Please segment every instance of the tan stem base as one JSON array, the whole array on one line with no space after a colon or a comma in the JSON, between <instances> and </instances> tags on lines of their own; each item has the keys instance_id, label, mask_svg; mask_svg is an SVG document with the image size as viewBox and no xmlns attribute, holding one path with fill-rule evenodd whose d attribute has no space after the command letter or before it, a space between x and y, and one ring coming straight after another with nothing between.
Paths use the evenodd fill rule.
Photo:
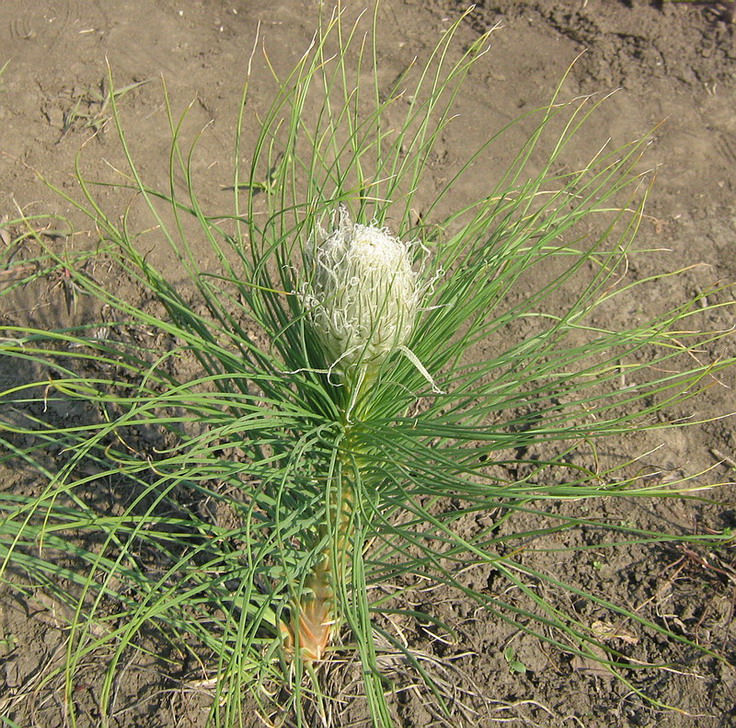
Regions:
<instances>
[{"instance_id":1,"label":"tan stem base","mask_svg":"<svg viewBox=\"0 0 736 728\"><path fill-rule=\"evenodd\" d=\"M282 622L281 626L285 647L289 651L293 651L297 645L302 659L311 662L322 660L329 646L335 621L332 607L331 586L329 582L328 565L324 560L312 576L308 585L314 594L304 598L294 609L291 622L288 626Z\"/></svg>"}]
</instances>

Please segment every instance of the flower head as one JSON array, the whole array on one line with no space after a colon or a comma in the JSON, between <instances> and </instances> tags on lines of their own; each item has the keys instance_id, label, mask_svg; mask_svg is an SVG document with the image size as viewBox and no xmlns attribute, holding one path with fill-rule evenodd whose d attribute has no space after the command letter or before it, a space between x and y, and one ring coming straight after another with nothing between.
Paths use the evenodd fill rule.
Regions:
<instances>
[{"instance_id":1,"label":"flower head","mask_svg":"<svg viewBox=\"0 0 736 728\"><path fill-rule=\"evenodd\" d=\"M306 248L306 261L310 276L299 292L329 364L337 370L346 373L357 368L376 368L395 350L406 347L413 330L422 294L417 274L412 267L412 246L393 236L384 228L353 223L346 208L341 206L329 232L318 226Z\"/></svg>"}]
</instances>

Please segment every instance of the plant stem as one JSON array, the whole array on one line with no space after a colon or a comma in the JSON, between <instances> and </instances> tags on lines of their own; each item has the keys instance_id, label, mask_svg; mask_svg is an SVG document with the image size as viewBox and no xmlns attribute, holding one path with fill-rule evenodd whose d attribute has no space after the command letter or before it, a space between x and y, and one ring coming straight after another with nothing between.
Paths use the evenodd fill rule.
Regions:
<instances>
[{"instance_id":1,"label":"plant stem","mask_svg":"<svg viewBox=\"0 0 736 728\"><path fill-rule=\"evenodd\" d=\"M355 422L349 418L355 402L375 381L377 369L363 369L355 381L354 387L357 391L357 397L349 398L351 403L347 407L342 425L342 440L344 447L340 449L333 487L328 483L326 518L319 531L317 543L324 543L317 564L305 583L306 596L301 597L294 610L286 641L287 647L297 645L303 659L310 662L322 659L334 635L339 618L336 605L336 595L347 582L352 555L354 526L353 517L355 494L355 485L360 477L361 464L355 436Z\"/></svg>"},{"instance_id":2,"label":"plant stem","mask_svg":"<svg viewBox=\"0 0 736 728\"><path fill-rule=\"evenodd\" d=\"M341 451L336 488L329 489L328 520L320 528L318 540L325 543L317 564L305 583L306 596L302 597L294 612L289 633L291 640L298 645L302 658L308 661L321 661L331 641L338 619L336 607L336 594L344 583L349 571L351 556L352 519L354 500L354 491L349 474L356 466L350 455Z\"/></svg>"}]
</instances>

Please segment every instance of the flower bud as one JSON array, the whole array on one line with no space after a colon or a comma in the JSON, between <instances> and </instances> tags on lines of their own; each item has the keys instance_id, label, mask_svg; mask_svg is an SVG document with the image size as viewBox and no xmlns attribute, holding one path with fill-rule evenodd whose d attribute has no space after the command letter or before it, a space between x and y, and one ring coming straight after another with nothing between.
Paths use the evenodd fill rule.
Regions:
<instances>
[{"instance_id":1,"label":"flower bud","mask_svg":"<svg viewBox=\"0 0 736 728\"><path fill-rule=\"evenodd\" d=\"M414 327L422 293L417 274L412 267L412 246L393 236L384 228L353 223L346 208L341 206L329 232L318 226L308 243L305 255L309 278L299 292L330 367L345 374L357 368L377 368L394 350L406 348Z\"/></svg>"}]
</instances>

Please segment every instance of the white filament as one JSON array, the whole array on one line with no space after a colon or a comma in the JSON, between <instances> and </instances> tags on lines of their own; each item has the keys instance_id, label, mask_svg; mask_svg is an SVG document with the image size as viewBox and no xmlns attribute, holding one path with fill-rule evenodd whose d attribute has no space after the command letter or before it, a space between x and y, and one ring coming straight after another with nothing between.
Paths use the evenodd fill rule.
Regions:
<instances>
[{"instance_id":1,"label":"white filament","mask_svg":"<svg viewBox=\"0 0 736 728\"><path fill-rule=\"evenodd\" d=\"M378 366L392 352L406 345L413 331L421 296L417 273L412 269L411 247L382 228L352 223L346 208L340 207L337 224L329 232L319 227L308 243L306 257L312 278L301 288L300 295L331 366L345 372L357 366Z\"/></svg>"}]
</instances>

